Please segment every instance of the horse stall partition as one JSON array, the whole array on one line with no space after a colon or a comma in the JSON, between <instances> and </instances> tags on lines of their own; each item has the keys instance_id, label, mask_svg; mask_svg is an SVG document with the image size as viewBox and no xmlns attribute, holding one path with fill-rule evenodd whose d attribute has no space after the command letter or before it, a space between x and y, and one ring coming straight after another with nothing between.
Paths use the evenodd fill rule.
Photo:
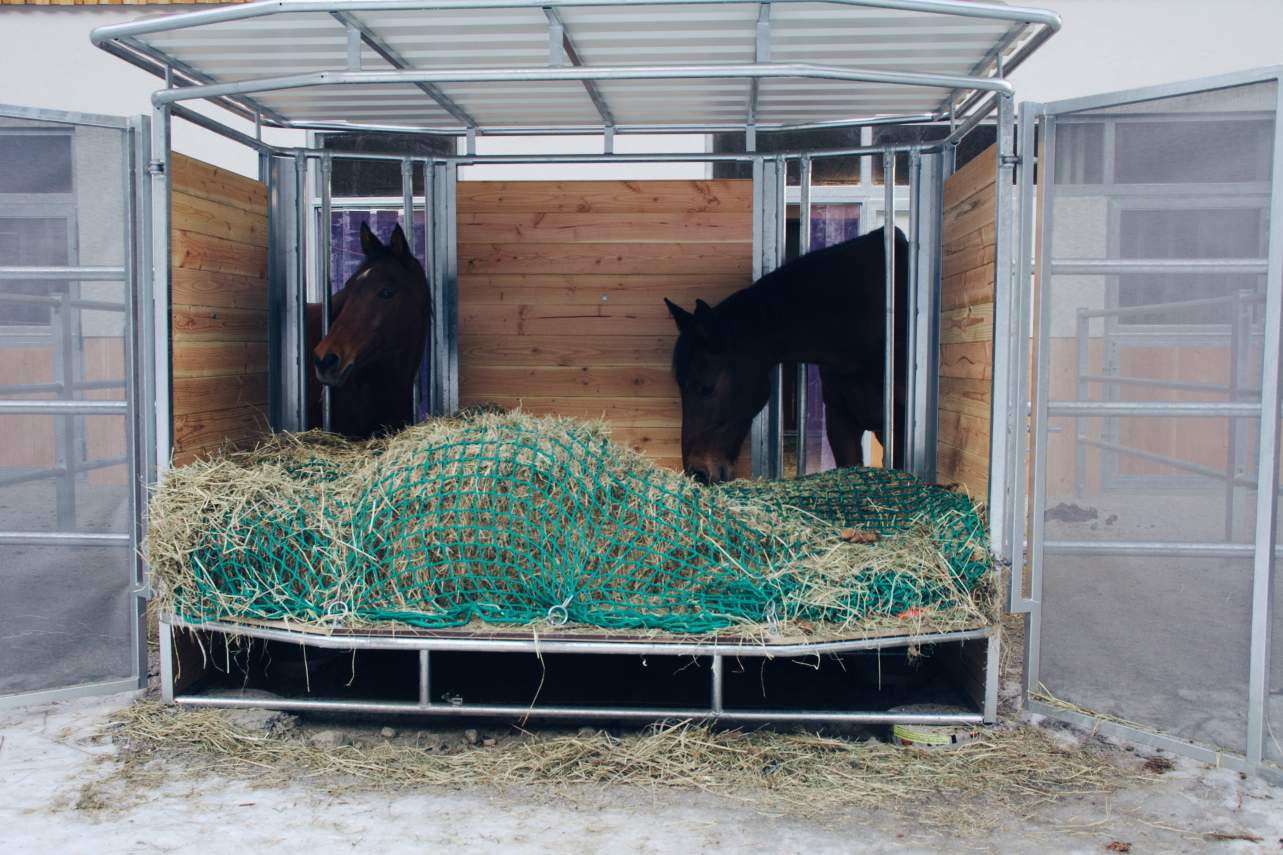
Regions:
<instances>
[{"instance_id":1,"label":"horse stall partition","mask_svg":"<svg viewBox=\"0 0 1283 855\"><path fill-rule=\"evenodd\" d=\"M936 477L939 482L960 484L976 497L988 497L993 373L995 252L997 191L995 187L997 151L995 144L944 181L940 257L941 273L939 297L940 322L938 380L938 411Z\"/></svg>"},{"instance_id":2,"label":"horse stall partition","mask_svg":"<svg viewBox=\"0 0 1283 855\"><path fill-rule=\"evenodd\" d=\"M681 469L681 401L670 366L677 329L663 298L690 308L698 297L713 305L753 281L753 182L746 180L463 182L457 184L459 340L459 402L464 406L490 403L531 412L606 421L615 440L670 468Z\"/></svg>"},{"instance_id":3,"label":"horse stall partition","mask_svg":"<svg viewBox=\"0 0 1283 855\"><path fill-rule=\"evenodd\" d=\"M250 446L268 431L269 332L267 272L268 250L267 185L175 153L171 159L171 299L173 464L180 465L219 448Z\"/></svg>"}]
</instances>

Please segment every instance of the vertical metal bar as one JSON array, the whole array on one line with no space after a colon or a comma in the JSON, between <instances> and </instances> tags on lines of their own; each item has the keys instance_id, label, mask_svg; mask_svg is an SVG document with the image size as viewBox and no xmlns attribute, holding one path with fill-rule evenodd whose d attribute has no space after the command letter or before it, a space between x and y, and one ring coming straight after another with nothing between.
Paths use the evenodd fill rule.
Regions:
<instances>
[{"instance_id":1,"label":"vertical metal bar","mask_svg":"<svg viewBox=\"0 0 1283 855\"><path fill-rule=\"evenodd\" d=\"M322 154L319 164L320 206L318 228L318 282L320 289L321 317L321 334L322 340L329 335L331 320L331 306L333 283L333 274L331 244L332 166L332 156L327 152ZM333 403L331 386L321 384L322 428L327 432L332 431ZM310 354L304 353L304 364L309 363Z\"/></svg>"},{"instance_id":2,"label":"vertical metal bar","mask_svg":"<svg viewBox=\"0 0 1283 855\"><path fill-rule=\"evenodd\" d=\"M1037 358L1036 375L1032 387L1034 409L1031 427L1033 435L1030 535L1028 554L1031 566L1025 664L1026 690L1037 690L1040 678L1039 672L1046 489L1047 452L1049 436L1048 411L1051 318L1053 311L1054 284L1048 264L1039 264L1035 284L1038 306L1038 326L1034 343ZM1041 138L1042 162L1044 166L1039 175L1038 235L1036 251L1043 260L1054 257L1052 222L1053 218L1054 170L1047 166L1055 163L1056 125L1054 116L1043 116Z\"/></svg>"},{"instance_id":3,"label":"vertical metal bar","mask_svg":"<svg viewBox=\"0 0 1283 855\"><path fill-rule=\"evenodd\" d=\"M797 424L796 447L796 477L804 477L807 473L807 439L808 389L809 367L804 363L798 363L796 381L796 418ZM798 246L799 256L805 255L811 251L811 209L812 165L811 158L805 156L799 159L799 200L798 223Z\"/></svg>"},{"instance_id":4,"label":"vertical metal bar","mask_svg":"<svg viewBox=\"0 0 1283 855\"><path fill-rule=\"evenodd\" d=\"M929 482L936 480L939 389L940 274L942 257L940 239L942 220L944 165L942 153L922 154L919 164L918 190L913 200L917 233L914 257L916 261L917 323L916 357L918 364L914 405L915 415L914 444L917 459L911 463L913 475Z\"/></svg>"},{"instance_id":5,"label":"vertical metal bar","mask_svg":"<svg viewBox=\"0 0 1283 855\"><path fill-rule=\"evenodd\" d=\"M772 460L770 477L778 479L783 476L784 417L783 384L783 364L775 366L771 402L771 418L770 431ZM784 260L786 235L787 209L786 183L787 179L787 165L783 158L777 158L775 180L775 238L771 261L773 269L781 266Z\"/></svg>"},{"instance_id":6,"label":"vertical metal bar","mask_svg":"<svg viewBox=\"0 0 1283 855\"><path fill-rule=\"evenodd\" d=\"M901 429L903 467L912 472L916 472L918 459L917 434L918 372L921 364L918 351L918 318L920 313L918 279L918 247L919 231L917 215L921 207L919 200L921 169L921 153L915 149L909 153L909 186L908 257L900 263L907 265L907 305L901 309L906 316L906 356L904 394L904 420Z\"/></svg>"},{"instance_id":7,"label":"vertical metal bar","mask_svg":"<svg viewBox=\"0 0 1283 855\"><path fill-rule=\"evenodd\" d=\"M1021 422L1013 396L1014 360L1011 333L1017 322L1016 293L1013 264L1015 257L1012 246L1012 190L1014 183L1014 110L1011 96L999 98L998 108L996 184L994 302L994 335L989 488L990 529L991 543L1000 564L1010 560L1012 549L1009 521L1014 512L1009 471L1011 449L1016 440L1017 427Z\"/></svg>"},{"instance_id":8,"label":"vertical metal bar","mask_svg":"<svg viewBox=\"0 0 1283 855\"><path fill-rule=\"evenodd\" d=\"M432 262L429 269L433 292L432 345L432 393L430 397L430 411L436 415L447 415L458 410L457 274L455 205L457 176L457 166L452 163L433 163L429 182L431 191L431 212L429 225L432 236Z\"/></svg>"},{"instance_id":9,"label":"vertical metal bar","mask_svg":"<svg viewBox=\"0 0 1283 855\"><path fill-rule=\"evenodd\" d=\"M897 368L895 361L895 264L895 150L888 147L883 153L884 175L884 225L885 297L885 335L883 424L883 468L894 468L895 429L895 379Z\"/></svg>"},{"instance_id":10,"label":"vertical metal bar","mask_svg":"<svg viewBox=\"0 0 1283 855\"><path fill-rule=\"evenodd\" d=\"M1088 400L1088 382L1082 378L1090 372L1090 355L1089 350L1090 320L1086 315L1086 309L1079 307L1076 314L1076 399L1080 401ZM1086 446L1080 439L1083 435L1085 422L1082 418L1074 418L1074 427L1075 475L1074 482L1075 496L1080 499L1086 491Z\"/></svg>"},{"instance_id":11,"label":"vertical metal bar","mask_svg":"<svg viewBox=\"0 0 1283 855\"><path fill-rule=\"evenodd\" d=\"M773 239L774 231L771 223L767 189L768 178L772 165L761 158L756 158L752 161L753 205L753 280L758 280L766 271L765 263L767 243ZM750 448L752 475L756 478L767 477L769 470L768 419L769 403L767 409L755 416L751 425Z\"/></svg>"},{"instance_id":12,"label":"vertical metal bar","mask_svg":"<svg viewBox=\"0 0 1283 855\"><path fill-rule=\"evenodd\" d=\"M1001 653L1002 633L996 629L986 638L986 660L983 717L986 723L996 723L998 715L998 699L1001 675Z\"/></svg>"},{"instance_id":13,"label":"vertical metal bar","mask_svg":"<svg viewBox=\"0 0 1283 855\"><path fill-rule=\"evenodd\" d=\"M294 223L296 234L295 275L292 292L287 294L287 300L291 303L292 313L287 316L293 327L294 346L291 354L295 395L292 408L297 415L297 424L301 427L313 427L307 424L308 407L307 394L307 372L310 361L307 351L306 316L306 301L308 272L307 247L307 224L310 218L310 196L307 179L308 160L302 153L294 156L295 176L295 202Z\"/></svg>"},{"instance_id":14,"label":"vertical metal bar","mask_svg":"<svg viewBox=\"0 0 1283 855\"><path fill-rule=\"evenodd\" d=\"M430 705L430 651L425 648L419 651L419 706L426 708Z\"/></svg>"},{"instance_id":15,"label":"vertical metal bar","mask_svg":"<svg viewBox=\"0 0 1283 855\"><path fill-rule=\"evenodd\" d=\"M172 432L171 419L172 385L170 305L170 112L167 104L153 108L150 134L151 141L148 171L150 175L151 209L151 251L150 266L151 326L153 347L151 376L154 382L154 436L157 459L157 477L170 467L172 447Z\"/></svg>"},{"instance_id":16,"label":"vertical metal bar","mask_svg":"<svg viewBox=\"0 0 1283 855\"><path fill-rule=\"evenodd\" d=\"M174 660L174 631L172 625L167 621L161 620L158 625L159 658L162 701L167 704L172 704L174 700L175 665Z\"/></svg>"},{"instance_id":17,"label":"vertical metal bar","mask_svg":"<svg viewBox=\"0 0 1283 855\"><path fill-rule=\"evenodd\" d=\"M75 531L76 431L81 418L70 414L53 417L55 466L61 471L55 482L56 514L57 529L61 531ZM51 329L54 346L52 356L53 377L61 386L60 399L71 400L75 397L74 385L75 381L74 368L75 357L73 315L77 310L73 302L76 298L71 280L64 280L65 292L64 298L51 308Z\"/></svg>"},{"instance_id":18,"label":"vertical metal bar","mask_svg":"<svg viewBox=\"0 0 1283 855\"><path fill-rule=\"evenodd\" d=\"M1027 103L1022 106L1019 118L1019 144L1020 162L1018 166L1019 200L1016 213L1016 256L1014 285L1018 309L1008 336L1011 342L1016 381L1011 400L1018 412L1011 466L1012 480L1012 517L1010 523L1010 581L1008 609L1013 612L1025 612L1023 581L1028 514L1026 509L1028 472L1026 460L1030 445L1030 361L1029 338L1032 334L1032 285L1034 242L1034 177L1038 162L1035 140L1038 105Z\"/></svg>"},{"instance_id":19,"label":"vertical metal bar","mask_svg":"<svg viewBox=\"0 0 1283 855\"><path fill-rule=\"evenodd\" d=\"M402 229L406 239L411 255L417 255L414 225L413 182L414 161L407 157L402 159L401 165L402 212L401 219ZM412 380L412 421L417 421L419 409L419 375L417 371ZM422 363L422 354L420 354L420 366Z\"/></svg>"},{"instance_id":20,"label":"vertical metal bar","mask_svg":"<svg viewBox=\"0 0 1283 855\"><path fill-rule=\"evenodd\" d=\"M124 345L125 396L130 414L126 421L127 439L127 476L131 487L129 495L131 546L131 576L134 587L131 633L139 688L146 686L148 666L146 616L147 586L146 569L139 548L145 533L144 509L147 502L149 478L149 431L142 404L149 382L143 379L140 353L148 340L143 336L140 315L144 262L147 250L143 211L146 201L143 170L147 161L149 127L144 116L131 117L126 137L124 190L126 202L124 258L126 270L123 299L128 308L125 314Z\"/></svg>"},{"instance_id":21,"label":"vertical metal bar","mask_svg":"<svg viewBox=\"0 0 1283 855\"><path fill-rule=\"evenodd\" d=\"M723 713L723 659L721 655L714 654L711 659L711 711L715 717Z\"/></svg>"},{"instance_id":22,"label":"vertical metal bar","mask_svg":"<svg viewBox=\"0 0 1283 855\"><path fill-rule=\"evenodd\" d=\"M1263 757L1266 722L1274 579L1274 549L1277 521L1280 425L1280 397L1283 392L1283 370L1280 340L1283 335L1283 127L1283 81L1275 79L1276 102L1269 224L1267 285L1264 319L1261 407L1257 468L1257 494L1249 680L1247 761L1258 765Z\"/></svg>"},{"instance_id":23,"label":"vertical metal bar","mask_svg":"<svg viewBox=\"0 0 1283 855\"><path fill-rule=\"evenodd\" d=\"M1227 419L1227 445L1224 487L1224 538L1227 543L1234 541L1233 532L1235 493L1237 489L1234 481L1238 474L1236 470L1238 451L1237 447L1239 419L1231 415ZM1228 398L1232 403L1239 400L1240 373L1240 350L1244 345L1244 338L1248 332L1243 325L1243 305L1241 301L1242 291L1236 291L1232 296L1230 306L1231 316L1230 320Z\"/></svg>"}]
</instances>

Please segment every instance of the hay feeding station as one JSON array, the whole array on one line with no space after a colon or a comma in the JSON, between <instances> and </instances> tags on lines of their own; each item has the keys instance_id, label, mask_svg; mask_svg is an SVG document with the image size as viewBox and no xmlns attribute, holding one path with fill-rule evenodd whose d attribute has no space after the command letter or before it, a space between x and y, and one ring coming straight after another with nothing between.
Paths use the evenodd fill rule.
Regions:
<instances>
[{"instance_id":1,"label":"hay feeding station","mask_svg":"<svg viewBox=\"0 0 1283 855\"><path fill-rule=\"evenodd\" d=\"M4 292L52 335L45 372L0 393L27 462L0 477L21 503L51 502L52 520L0 535L34 574L57 549L120 571L111 591L84 590L86 614L110 599L120 644L89 652L34 650L7 679L25 699L137 684L145 676L146 602L158 618L163 699L181 705L464 716L898 725L905 741L934 739L930 726L973 728L997 720L999 661L1024 656L1026 702L1041 713L1244 767L1268 762L1269 700L1283 670L1269 667L1278 454L1278 409L1283 227L1278 69L1017 109L1011 75L1061 27L1052 11L961 0L283 0L179 12L96 29L96 45L162 79L151 116L132 119L0 109L0 126L46 135L79 177L62 202L79 212L81 254L48 268L0 264L3 280L74 282L54 296ZM888 344L877 367L883 418L865 437L864 466L835 467L819 364L771 367L769 402L754 419L730 481L708 487L683 473L683 400L672 368L679 306L713 305L798 257L882 229L876 313ZM373 245L427 274L429 310L406 429L360 441L338 438L340 392L311 335L333 333L340 290L373 252ZM193 124L244 147L260 165L254 179L173 152L173 124ZM1003 617L1024 614L1026 648L1000 657ZM1234 612L1190 616L1186 591Z\"/></svg>"}]
</instances>

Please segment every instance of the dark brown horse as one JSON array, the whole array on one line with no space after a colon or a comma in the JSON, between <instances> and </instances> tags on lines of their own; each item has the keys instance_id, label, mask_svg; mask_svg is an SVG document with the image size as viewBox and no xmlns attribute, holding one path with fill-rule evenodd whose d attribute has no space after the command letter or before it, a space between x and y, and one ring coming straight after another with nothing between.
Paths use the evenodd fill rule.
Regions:
<instances>
[{"instance_id":1,"label":"dark brown horse","mask_svg":"<svg viewBox=\"0 0 1283 855\"><path fill-rule=\"evenodd\" d=\"M423 267L410 250L399 224L385 246L363 222L360 233L364 262L331 299L331 322L328 335L321 339L321 306L314 304L307 305L308 342L313 356L314 371L309 378L309 423L318 427L321 421L321 384L331 387L332 431L359 440L400 429L414 422L412 385L419 368L430 317L429 287Z\"/></svg>"},{"instance_id":2,"label":"dark brown horse","mask_svg":"<svg viewBox=\"0 0 1283 855\"><path fill-rule=\"evenodd\" d=\"M665 300L680 332L673 354L673 367L682 397L682 450L684 470L705 484L729 480L754 417L769 400L770 368L784 362L804 362L820 366L828 436L838 467L860 465L862 432L871 431L882 441L885 350L885 254L882 229L805 255L784 265L713 307L698 299L693 313ZM896 389L896 424L903 424L903 377L907 313L897 312L895 341ZM896 229L896 306L907 306L907 241ZM894 465L901 466L903 442L894 443Z\"/></svg>"}]
</instances>

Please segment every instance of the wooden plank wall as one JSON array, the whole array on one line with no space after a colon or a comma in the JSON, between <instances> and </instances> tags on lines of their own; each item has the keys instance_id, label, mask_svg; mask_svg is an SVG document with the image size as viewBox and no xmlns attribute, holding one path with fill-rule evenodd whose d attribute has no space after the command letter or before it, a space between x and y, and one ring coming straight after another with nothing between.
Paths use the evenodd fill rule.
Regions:
<instances>
[{"instance_id":1,"label":"wooden plank wall","mask_svg":"<svg viewBox=\"0 0 1283 855\"><path fill-rule=\"evenodd\" d=\"M247 446L268 430L267 192L263 183L175 154L171 166L172 222L173 435L175 464L183 464L225 443Z\"/></svg>"},{"instance_id":2,"label":"wooden plank wall","mask_svg":"<svg viewBox=\"0 0 1283 855\"><path fill-rule=\"evenodd\" d=\"M937 480L964 484L973 496L984 497L988 494L989 453L992 389L996 196L995 188L996 146L992 146L948 178L944 185L942 239L941 330Z\"/></svg>"},{"instance_id":3,"label":"wooden plank wall","mask_svg":"<svg viewBox=\"0 0 1283 855\"><path fill-rule=\"evenodd\" d=\"M667 296L690 310L698 296L713 304L752 281L752 182L742 180L688 181L462 182L458 185L459 367L460 404L491 403L535 413L607 419L615 439L651 456L662 465L680 469L680 396L669 367L677 330L662 300Z\"/></svg>"}]
</instances>

